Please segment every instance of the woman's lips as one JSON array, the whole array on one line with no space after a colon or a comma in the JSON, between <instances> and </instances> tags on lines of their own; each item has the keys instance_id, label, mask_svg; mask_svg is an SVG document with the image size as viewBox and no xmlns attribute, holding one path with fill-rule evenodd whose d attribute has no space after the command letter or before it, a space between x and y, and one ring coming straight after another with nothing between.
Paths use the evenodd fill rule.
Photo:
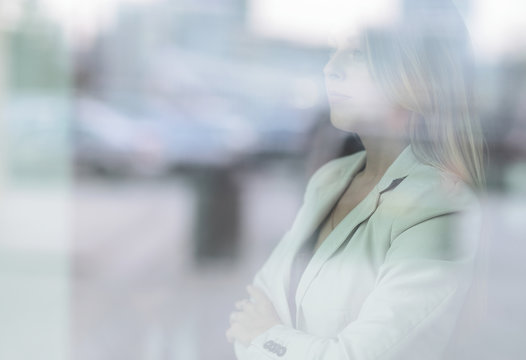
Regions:
<instances>
[{"instance_id":1,"label":"woman's lips","mask_svg":"<svg viewBox=\"0 0 526 360\"><path fill-rule=\"evenodd\" d=\"M347 101L351 99L352 97L341 93L331 92L329 92L328 95L329 102L333 103L337 103Z\"/></svg>"}]
</instances>

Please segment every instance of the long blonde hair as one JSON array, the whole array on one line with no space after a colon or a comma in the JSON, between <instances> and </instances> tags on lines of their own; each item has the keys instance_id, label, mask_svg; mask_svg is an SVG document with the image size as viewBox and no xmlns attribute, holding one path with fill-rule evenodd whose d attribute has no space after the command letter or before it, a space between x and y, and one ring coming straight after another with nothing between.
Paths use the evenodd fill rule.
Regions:
<instances>
[{"instance_id":1,"label":"long blonde hair","mask_svg":"<svg viewBox=\"0 0 526 360\"><path fill-rule=\"evenodd\" d=\"M484 188L484 142L480 122L475 110L472 81L473 64L468 32L461 16L453 4L448 0L413 0L407 1L402 15L397 22L382 28L370 28L363 33L366 55L371 76L378 82L390 99L412 112L408 130L413 151L419 160L457 175L475 188Z\"/></svg>"}]
</instances>

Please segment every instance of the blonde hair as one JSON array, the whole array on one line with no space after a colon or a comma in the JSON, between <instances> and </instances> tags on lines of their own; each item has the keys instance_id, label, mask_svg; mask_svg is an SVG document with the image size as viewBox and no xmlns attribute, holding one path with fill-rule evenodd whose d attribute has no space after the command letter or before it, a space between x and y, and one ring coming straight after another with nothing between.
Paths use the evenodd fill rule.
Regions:
<instances>
[{"instance_id":1,"label":"blonde hair","mask_svg":"<svg viewBox=\"0 0 526 360\"><path fill-rule=\"evenodd\" d=\"M406 2L406 7L399 21L386 27L369 29L364 32L364 43L369 70L372 76L380 85L390 99L412 112L408 131L413 151L419 160L455 174L474 187L480 189L484 187L484 141L479 120L473 104L472 75L473 65L468 32L461 16L453 4L446 0L415 0Z\"/></svg>"}]
</instances>

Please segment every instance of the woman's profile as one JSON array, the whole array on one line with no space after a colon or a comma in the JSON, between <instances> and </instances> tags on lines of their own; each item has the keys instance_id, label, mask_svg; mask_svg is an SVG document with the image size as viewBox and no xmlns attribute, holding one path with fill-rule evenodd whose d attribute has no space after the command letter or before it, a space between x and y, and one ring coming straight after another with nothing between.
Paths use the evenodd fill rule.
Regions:
<instances>
[{"instance_id":1,"label":"woman's profile","mask_svg":"<svg viewBox=\"0 0 526 360\"><path fill-rule=\"evenodd\" d=\"M471 56L468 34L461 16L449 0L406 0L400 15L388 24L364 26L353 32L346 32L332 39L335 50L324 69L325 81L330 107L331 123L338 129L359 134L365 150L329 161L310 178L301 208L291 228L282 238L247 289L251 298L237 301L225 336L233 343L237 359L343 360L392 359L416 360L442 359L451 340L471 283L478 245L478 237L459 237L456 227L464 214L477 209L477 191L483 188L483 139L473 103L471 84Z\"/></svg>"}]
</instances>

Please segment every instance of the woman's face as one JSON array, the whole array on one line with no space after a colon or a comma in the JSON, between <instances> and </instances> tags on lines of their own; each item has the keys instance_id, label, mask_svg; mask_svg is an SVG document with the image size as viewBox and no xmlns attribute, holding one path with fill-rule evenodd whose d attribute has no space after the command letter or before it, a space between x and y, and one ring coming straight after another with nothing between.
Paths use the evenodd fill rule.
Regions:
<instances>
[{"instance_id":1,"label":"woman's face","mask_svg":"<svg viewBox=\"0 0 526 360\"><path fill-rule=\"evenodd\" d=\"M390 101L386 98L378 85L374 82L369 73L365 49L356 32L349 35L332 38L330 43L335 49L324 69L325 81L331 116L331 121L334 126L345 131L356 132L362 135L380 135L379 131L383 130L386 118L394 108Z\"/></svg>"}]
</instances>

